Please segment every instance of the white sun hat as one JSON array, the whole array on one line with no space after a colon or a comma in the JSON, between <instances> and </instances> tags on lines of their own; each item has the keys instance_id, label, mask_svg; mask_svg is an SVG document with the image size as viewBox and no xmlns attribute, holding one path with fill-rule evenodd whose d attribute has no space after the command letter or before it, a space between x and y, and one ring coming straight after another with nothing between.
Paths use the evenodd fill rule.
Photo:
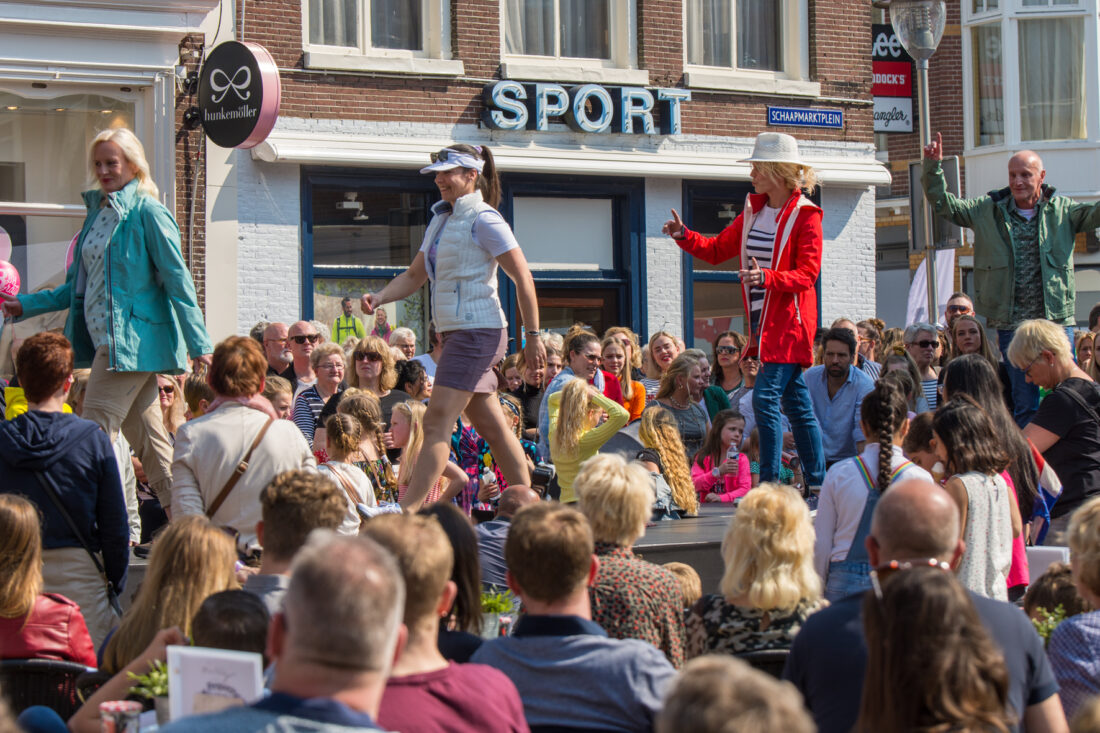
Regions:
<instances>
[{"instance_id":1,"label":"white sun hat","mask_svg":"<svg viewBox=\"0 0 1100 733\"><path fill-rule=\"evenodd\" d=\"M765 132L757 135L751 157L744 159L738 162L762 163L766 162L777 163L788 163L806 166L805 162L800 158L797 141L793 136L787 134L775 132Z\"/></svg>"}]
</instances>

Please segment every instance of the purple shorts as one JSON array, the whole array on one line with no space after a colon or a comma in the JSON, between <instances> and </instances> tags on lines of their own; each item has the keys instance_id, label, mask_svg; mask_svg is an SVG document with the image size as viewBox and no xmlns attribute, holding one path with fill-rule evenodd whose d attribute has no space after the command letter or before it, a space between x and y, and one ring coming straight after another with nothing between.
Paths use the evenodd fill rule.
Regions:
<instances>
[{"instance_id":1,"label":"purple shorts","mask_svg":"<svg viewBox=\"0 0 1100 733\"><path fill-rule=\"evenodd\" d=\"M498 388L498 380L494 368L505 355L507 343L507 329L480 328L442 333L443 351L436 369L434 384L468 392L483 393L495 393Z\"/></svg>"}]
</instances>

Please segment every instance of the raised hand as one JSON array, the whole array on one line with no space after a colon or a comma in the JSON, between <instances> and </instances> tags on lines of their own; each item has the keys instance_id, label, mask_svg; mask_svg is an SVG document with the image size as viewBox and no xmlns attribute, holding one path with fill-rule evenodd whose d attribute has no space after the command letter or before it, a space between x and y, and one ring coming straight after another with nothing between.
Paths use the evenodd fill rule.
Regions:
<instances>
[{"instance_id":1,"label":"raised hand","mask_svg":"<svg viewBox=\"0 0 1100 733\"><path fill-rule=\"evenodd\" d=\"M923 148L924 156L926 158L934 160L942 160L943 156L942 137L941 133L937 132L933 140L928 145Z\"/></svg>"},{"instance_id":2,"label":"raised hand","mask_svg":"<svg viewBox=\"0 0 1100 733\"><path fill-rule=\"evenodd\" d=\"M372 315L378 304L374 302L375 296L371 293L366 293L361 296L361 308L362 312L368 315Z\"/></svg>"},{"instance_id":3,"label":"raised hand","mask_svg":"<svg viewBox=\"0 0 1100 733\"><path fill-rule=\"evenodd\" d=\"M673 218L665 222L662 228L662 233L674 237L679 237L683 233L684 225L678 213L675 209L671 209L671 214Z\"/></svg>"}]
</instances>

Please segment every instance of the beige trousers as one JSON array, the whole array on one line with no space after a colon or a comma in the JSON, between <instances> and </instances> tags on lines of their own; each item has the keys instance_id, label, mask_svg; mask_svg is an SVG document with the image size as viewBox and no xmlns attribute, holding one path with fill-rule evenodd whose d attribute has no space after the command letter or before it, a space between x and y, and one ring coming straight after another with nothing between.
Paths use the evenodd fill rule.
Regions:
<instances>
[{"instance_id":1,"label":"beige trousers","mask_svg":"<svg viewBox=\"0 0 1100 733\"><path fill-rule=\"evenodd\" d=\"M114 442L120 430L136 453L149 480L149 485L165 508L169 508L171 497L171 469L173 450L163 419L159 404L156 374L151 372L117 372L109 369L109 348L105 346L96 350L86 391L82 417L98 424Z\"/></svg>"},{"instance_id":2,"label":"beige trousers","mask_svg":"<svg viewBox=\"0 0 1100 733\"><path fill-rule=\"evenodd\" d=\"M63 595L79 605L89 631L94 647L98 649L110 631L118 625L119 619L110 606L104 581L85 550L81 547L48 549L43 551L43 591Z\"/></svg>"}]
</instances>

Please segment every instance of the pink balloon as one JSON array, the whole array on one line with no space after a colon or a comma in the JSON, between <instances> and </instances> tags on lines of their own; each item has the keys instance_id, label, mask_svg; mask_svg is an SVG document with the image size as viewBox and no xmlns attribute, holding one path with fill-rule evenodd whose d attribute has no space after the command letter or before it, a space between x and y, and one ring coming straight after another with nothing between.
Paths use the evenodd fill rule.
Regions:
<instances>
[{"instance_id":1,"label":"pink balloon","mask_svg":"<svg viewBox=\"0 0 1100 733\"><path fill-rule=\"evenodd\" d=\"M0 260L7 260L10 258L12 251L12 243L9 233L2 227L0 227Z\"/></svg>"},{"instance_id":2,"label":"pink balloon","mask_svg":"<svg viewBox=\"0 0 1100 733\"><path fill-rule=\"evenodd\" d=\"M14 265L6 261L0 261L0 293L13 296L18 294L20 289L21 281L20 275Z\"/></svg>"},{"instance_id":3,"label":"pink balloon","mask_svg":"<svg viewBox=\"0 0 1100 733\"><path fill-rule=\"evenodd\" d=\"M68 246L65 261L65 272L68 272L73 262L76 244L77 244L80 234L78 231L73 237Z\"/></svg>"}]
</instances>

